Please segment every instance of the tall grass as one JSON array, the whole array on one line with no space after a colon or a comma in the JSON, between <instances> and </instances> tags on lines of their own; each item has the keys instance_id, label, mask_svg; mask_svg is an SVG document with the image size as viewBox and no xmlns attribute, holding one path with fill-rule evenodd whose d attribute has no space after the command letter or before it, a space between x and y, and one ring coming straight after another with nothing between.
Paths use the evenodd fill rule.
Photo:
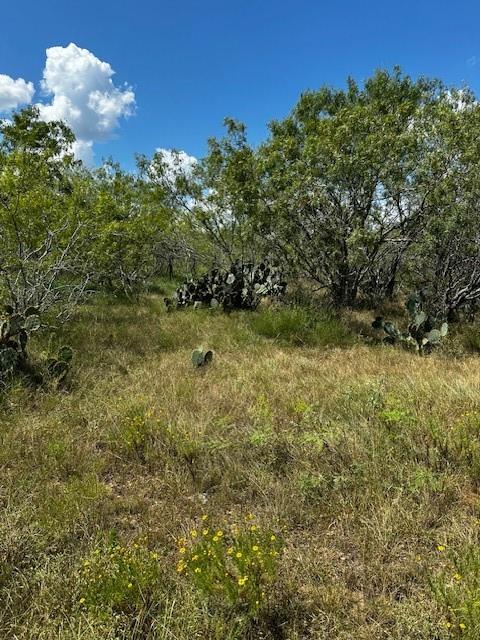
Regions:
<instances>
[{"instance_id":1,"label":"tall grass","mask_svg":"<svg viewBox=\"0 0 480 640\"><path fill-rule=\"evenodd\" d=\"M0 407L0 638L21 640L176 639L387 639L425 640L476 636L477 556L471 552L479 542L480 368L476 357L450 359L434 354L425 358L391 347L372 348L358 341L343 321L294 308L227 315L206 310L165 313L160 297L150 295L136 304L96 300L82 308L74 324L58 331L51 343L70 342L76 351L70 388L62 390L13 387ZM230 573L223 583L209 552L215 553L217 530L208 533L207 564L195 562L191 571L178 571L179 542L205 523L253 522L260 532L274 531L282 543L271 580L263 579L260 565L253 568L255 598L247 616L242 600L249 572L241 557L231 564L226 555L238 542L238 534L222 526L222 562ZM211 366L194 371L189 354L199 343L215 350ZM222 584L234 585L240 603L215 595ZM205 584L191 573L205 565L216 580ZM257 562L260 544L252 542L246 551L249 562ZM49 349L49 339L40 337L36 345L38 352ZM266 601L257 611L257 584Z\"/></svg>"},{"instance_id":2,"label":"tall grass","mask_svg":"<svg viewBox=\"0 0 480 640\"><path fill-rule=\"evenodd\" d=\"M252 329L261 336L275 340L281 344L291 344L295 346L340 347L352 345L354 338L340 319L326 313L315 312L301 307L289 307L282 309L268 309L259 314L252 315L249 323Z\"/></svg>"}]
</instances>

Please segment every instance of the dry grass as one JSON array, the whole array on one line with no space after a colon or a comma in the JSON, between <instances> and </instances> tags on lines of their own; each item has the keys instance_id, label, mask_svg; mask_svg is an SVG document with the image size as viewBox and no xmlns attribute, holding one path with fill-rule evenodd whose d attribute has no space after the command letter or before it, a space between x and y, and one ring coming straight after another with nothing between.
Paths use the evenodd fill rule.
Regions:
<instances>
[{"instance_id":1,"label":"dry grass","mask_svg":"<svg viewBox=\"0 0 480 640\"><path fill-rule=\"evenodd\" d=\"M25 640L82 639L189 640L193 638L376 639L480 638L480 616L453 611L475 596L475 570L452 583L455 568L478 542L480 455L480 370L477 357L447 358L441 354L421 358L398 349L366 344L329 325L307 330L311 347L300 347L288 320L278 325L289 329L276 339L262 337L273 323L253 320L250 314L223 315L202 310L165 314L159 298L151 297L136 306L98 302L83 309L77 322L55 341L69 340L78 354L70 391L27 390L19 384L3 401L0 430L0 638ZM213 523L242 518L252 511L259 526L281 531L285 542L277 580L267 593L268 606L258 620L248 621L239 611L205 602L186 578L176 572L176 539L188 532L205 512ZM110 595L100 594L97 608L82 607L81 566L92 553L103 553L111 535L123 545L137 544L157 558L158 570L153 580L148 563L142 597L111 607ZM205 370L193 371L189 354L199 343L215 350L214 362ZM459 582L463 589L454 604L446 597L455 592ZM325 334L333 344L325 346Z\"/></svg>"}]
</instances>

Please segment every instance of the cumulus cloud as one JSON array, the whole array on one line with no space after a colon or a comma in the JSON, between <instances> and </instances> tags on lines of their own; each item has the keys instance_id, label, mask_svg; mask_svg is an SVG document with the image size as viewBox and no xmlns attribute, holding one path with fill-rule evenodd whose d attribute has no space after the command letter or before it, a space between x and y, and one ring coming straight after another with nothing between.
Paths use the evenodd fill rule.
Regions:
<instances>
[{"instance_id":1,"label":"cumulus cloud","mask_svg":"<svg viewBox=\"0 0 480 640\"><path fill-rule=\"evenodd\" d=\"M76 159L81 160L87 164L93 164L93 141L76 139L72 146L71 150L74 155Z\"/></svg>"},{"instance_id":2,"label":"cumulus cloud","mask_svg":"<svg viewBox=\"0 0 480 640\"><path fill-rule=\"evenodd\" d=\"M112 78L114 72L109 63L102 61L89 51L71 43L67 47L53 46L46 51L47 58L41 85L44 92L52 97L50 104L37 104L41 117L46 120L63 120L72 130L78 139L73 149L77 156L87 161L91 161L93 154L92 148L94 142L100 142L109 139L119 124L120 118L132 115L135 108L135 95L131 88L127 86L120 88L114 85Z\"/></svg>"},{"instance_id":3,"label":"cumulus cloud","mask_svg":"<svg viewBox=\"0 0 480 640\"><path fill-rule=\"evenodd\" d=\"M7 75L0 74L0 111L7 111L15 108L22 104L30 103L34 93L34 87L32 82L26 82L23 78L14 79Z\"/></svg>"},{"instance_id":4,"label":"cumulus cloud","mask_svg":"<svg viewBox=\"0 0 480 640\"><path fill-rule=\"evenodd\" d=\"M160 155L165 168L165 178L173 182L178 175L185 175L186 177L190 177L194 168L198 162L197 158L188 154L182 150L178 150L161 148L157 148L156 153Z\"/></svg>"}]
</instances>

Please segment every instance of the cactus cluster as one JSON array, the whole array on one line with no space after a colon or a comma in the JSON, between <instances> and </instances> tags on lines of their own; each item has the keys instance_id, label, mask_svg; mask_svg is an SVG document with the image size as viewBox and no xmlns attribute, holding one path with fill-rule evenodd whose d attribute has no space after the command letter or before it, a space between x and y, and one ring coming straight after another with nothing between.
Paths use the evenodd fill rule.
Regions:
<instances>
[{"instance_id":1,"label":"cactus cluster","mask_svg":"<svg viewBox=\"0 0 480 640\"><path fill-rule=\"evenodd\" d=\"M251 263L243 264L237 261L227 270L213 269L203 276L196 280L188 280L176 290L174 300L164 299L168 310L174 305L178 308L191 305L195 307L204 306L215 308L221 306L224 310L243 309L256 309L262 297L266 296L279 297L285 292L286 284L283 280L283 275L281 271L267 262L263 262L257 265Z\"/></svg>"},{"instance_id":2,"label":"cactus cluster","mask_svg":"<svg viewBox=\"0 0 480 640\"><path fill-rule=\"evenodd\" d=\"M413 346L419 353L428 352L434 347L438 345L448 332L448 323L444 322L437 328L435 328L435 320L424 311L423 308L425 301L425 293L422 291L411 294L406 303L406 307L410 317L410 322L406 331L402 332L391 321L386 321L380 316L376 317L371 326L376 329L382 329L386 334L384 342L390 344L402 343L407 346Z\"/></svg>"},{"instance_id":3,"label":"cactus cluster","mask_svg":"<svg viewBox=\"0 0 480 640\"><path fill-rule=\"evenodd\" d=\"M29 360L27 350L27 345L31 334L40 328L41 322L38 309L34 307L29 307L22 313L18 313L9 305L4 306L4 318L0 322L0 381L20 372L28 374L37 381L41 381L42 376L36 373ZM73 353L71 347L63 346L59 350L56 358L51 358L46 361L46 369L49 376L62 381L68 372Z\"/></svg>"},{"instance_id":4,"label":"cactus cluster","mask_svg":"<svg viewBox=\"0 0 480 640\"><path fill-rule=\"evenodd\" d=\"M24 369L27 361L27 344L31 333L39 329L41 324L37 307L28 307L23 314L17 312L9 305L5 305L4 310L4 317L0 324L0 379Z\"/></svg>"}]
</instances>

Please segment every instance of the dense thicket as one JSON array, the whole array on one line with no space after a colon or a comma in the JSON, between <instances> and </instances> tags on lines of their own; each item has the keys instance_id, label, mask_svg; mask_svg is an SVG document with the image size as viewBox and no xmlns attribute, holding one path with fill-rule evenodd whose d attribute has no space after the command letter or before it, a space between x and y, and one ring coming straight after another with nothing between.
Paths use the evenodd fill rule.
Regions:
<instances>
[{"instance_id":1,"label":"dense thicket","mask_svg":"<svg viewBox=\"0 0 480 640\"><path fill-rule=\"evenodd\" d=\"M479 217L480 181L480 107L469 89L449 89L440 82L421 78L415 81L396 70L378 72L361 86L350 79L344 91L326 87L303 94L289 116L271 123L269 137L256 149L248 143L244 124L227 118L225 137L209 140L207 157L186 166L181 153L137 157L138 171L129 174L111 161L92 171L73 159L70 151L74 136L62 122L42 123L35 108L27 108L0 124L0 297L20 313L30 306L62 316L87 293L103 288L134 296L157 275L191 276L238 261L242 264L271 260L291 278L311 283L338 307L363 301L374 304L407 290L423 289L435 315L454 317L464 310L473 311L480 297L480 231Z\"/></svg>"}]
</instances>

